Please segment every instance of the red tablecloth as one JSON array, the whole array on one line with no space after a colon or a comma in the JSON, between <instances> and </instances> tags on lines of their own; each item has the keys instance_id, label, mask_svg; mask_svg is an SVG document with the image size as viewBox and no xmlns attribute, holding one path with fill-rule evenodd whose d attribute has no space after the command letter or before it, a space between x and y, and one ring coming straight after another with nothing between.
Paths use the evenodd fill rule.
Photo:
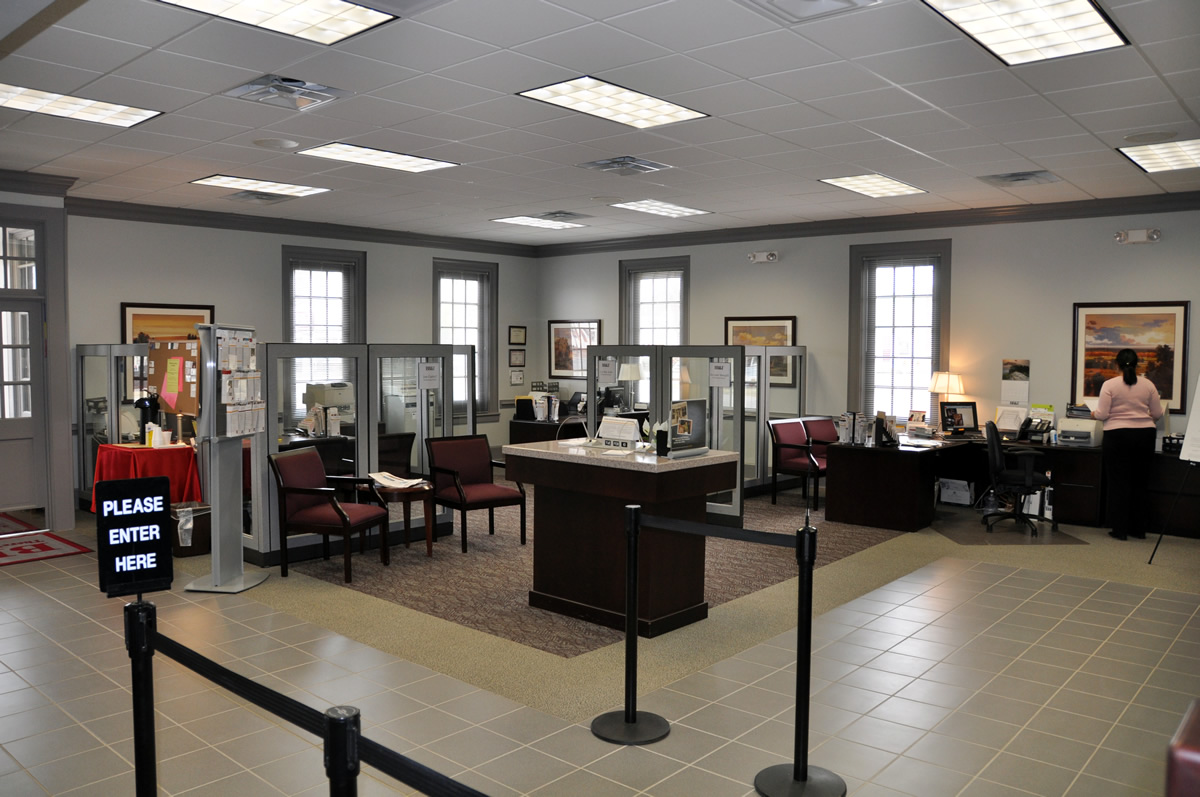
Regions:
<instances>
[{"instance_id":1,"label":"red tablecloth","mask_svg":"<svg viewBox=\"0 0 1200 797\"><path fill-rule=\"evenodd\" d=\"M94 482L155 476L167 476L170 480L171 503L176 503L202 500L196 454L190 446L185 445L157 448L108 444L98 446ZM95 512L95 498L93 493L92 511Z\"/></svg>"}]
</instances>

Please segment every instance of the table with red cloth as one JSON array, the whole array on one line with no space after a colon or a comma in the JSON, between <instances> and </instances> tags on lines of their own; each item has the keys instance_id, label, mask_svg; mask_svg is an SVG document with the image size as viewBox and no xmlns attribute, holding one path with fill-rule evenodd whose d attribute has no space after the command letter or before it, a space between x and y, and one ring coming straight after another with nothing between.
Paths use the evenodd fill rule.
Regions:
<instances>
[{"instance_id":1,"label":"table with red cloth","mask_svg":"<svg viewBox=\"0 0 1200 797\"><path fill-rule=\"evenodd\" d=\"M94 484L102 481L161 476L167 476L170 481L171 503L178 503L202 500L200 483L195 451L189 445L175 445L155 448L140 445L101 444L97 450ZM93 491L92 511L95 512L95 496Z\"/></svg>"}]
</instances>

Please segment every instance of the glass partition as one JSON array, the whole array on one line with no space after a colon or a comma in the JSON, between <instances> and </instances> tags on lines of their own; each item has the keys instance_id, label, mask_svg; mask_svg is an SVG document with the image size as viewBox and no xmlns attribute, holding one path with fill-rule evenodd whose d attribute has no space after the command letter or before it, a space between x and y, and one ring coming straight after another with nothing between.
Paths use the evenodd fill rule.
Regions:
<instances>
[{"instance_id":1,"label":"glass partition","mask_svg":"<svg viewBox=\"0 0 1200 797\"><path fill-rule=\"evenodd\" d=\"M383 470L398 476L429 474L424 439L458 434L451 424L448 428L446 420L453 417L454 398L453 387L460 374L454 366L460 363L454 346L430 344L394 345L370 345L371 417L376 420L370 448L370 471ZM463 358L468 365L473 358L469 357ZM473 407L471 417L473 429Z\"/></svg>"},{"instance_id":2,"label":"glass partition","mask_svg":"<svg viewBox=\"0 0 1200 797\"><path fill-rule=\"evenodd\" d=\"M135 395L133 377L135 362L145 362L148 352L147 344L93 344L76 346L76 405L78 488L77 496L81 503L90 506L97 451L101 444L131 442L138 440L139 412L133 405Z\"/></svg>"}]
</instances>

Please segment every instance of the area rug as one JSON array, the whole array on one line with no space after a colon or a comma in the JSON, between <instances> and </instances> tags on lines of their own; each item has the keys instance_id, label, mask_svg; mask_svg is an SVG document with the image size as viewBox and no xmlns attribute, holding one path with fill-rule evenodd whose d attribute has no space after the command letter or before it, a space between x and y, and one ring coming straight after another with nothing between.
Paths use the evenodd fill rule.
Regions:
<instances>
[{"instance_id":1,"label":"area rug","mask_svg":"<svg viewBox=\"0 0 1200 797\"><path fill-rule=\"evenodd\" d=\"M67 556L91 551L91 549L62 538L50 532L37 532L37 533L17 535L0 538L0 566L24 563Z\"/></svg>"},{"instance_id":2,"label":"area rug","mask_svg":"<svg viewBox=\"0 0 1200 797\"><path fill-rule=\"evenodd\" d=\"M17 533L27 531L38 530L36 526L32 525L21 519L7 513L0 512L0 536L8 534Z\"/></svg>"},{"instance_id":3,"label":"area rug","mask_svg":"<svg viewBox=\"0 0 1200 797\"><path fill-rule=\"evenodd\" d=\"M622 632L528 606L536 531L530 523L527 546L519 545L519 511L516 507L496 509L496 535L488 536L486 512L468 513L469 553L461 554L455 518L455 535L437 542L432 559L425 556L425 545L392 546L390 567L380 565L376 551L353 555L353 583L343 584L341 556L291 566L299 572L474 629L567 658L607 646L624 638ZM705 598L712 607L797 576L798 568L794 549L710 538L706 540ZM896 532L824 522L820 512L812 520L818 528L817 567L898 536ZM803 524L803 499L780 496L778 505L771 507L768 496L748 500L745 509L745 528L791 535ZM537 492L530 489L530 518Z\"/></svg>"}]
</instances>

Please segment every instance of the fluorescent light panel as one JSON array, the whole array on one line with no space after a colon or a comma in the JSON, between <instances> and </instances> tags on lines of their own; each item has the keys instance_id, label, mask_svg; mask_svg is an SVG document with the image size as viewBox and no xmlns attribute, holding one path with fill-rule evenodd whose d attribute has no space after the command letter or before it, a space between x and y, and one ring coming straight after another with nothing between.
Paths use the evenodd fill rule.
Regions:
<instances>
[{"instance_id":1,"label":"fluorescent light panel","mask_svg":"<svg viewBox=\"0 0 1200 797\"><path fill-rule=\"evenodd\" d=\"M1189 140L1121 148L1117 148L1144 170L1149 173L1195 168L1200 167L1200 139Z\"/></svg>"},{"instance_id":2,"label":"fluorescent light panel","mask_svg":"<svg viewBox=\"0 0 1200 797\"><path fill-rule=\"evenodd\" d=\"M923 0L1009 65L1014 65L1123 46L1126 41L1090 0Z\"/></svg>"},{"instance_id":3,"label":"fluorescent light panel","mask_svg":"<svg viewBox=\"0 0 1200 797\"><path fill-rule=\"evenodd\" d=\"M343 143L336 142L300 151L299 154L416 173L457 166L458 164Z\"/></svg>"},{"instance_id":4,"label":"fluorescent light panel","mask_svg":"<svg viewBox=\"0 0 1200 797\"><path fill-rule=\"evenodd\" d=\"M167 3L327 45L336 43L397 17L341 0L160 0Z\"/></svg>"},{"instance_id":5,"label":"fluorescent light panel","mask_svg":"<svg viewBox=\"0 0 1200 797\"><path fill-rule=\"evenodd\" d=\"M606 83L589 76L583 76L569 81L519 93L520 95L641 129L703 117L708 115L625 88Z\"/></svg>"},{"instance_id":6,"label":"fluorescent light panel","mask_svg":"<svg viewBox=\"0 0 1200 797\"><path fill-rule=\"evenodd\" d=\"M921 189L879 174L869 174L856 176L824 179L819 181L875 198L898 196L927 193Z\"/></svg>"},{"instance_id":7,"label":"fluorescent light panel","mask_svg":"<svg viewBox=\"0 0 1200 797\"><path fill-rule=\"evenodd\" d=\"M161 114L161 112L64 95L0 83L0 106L19 110L100 123L120 127L127 128Z\"/></svg>"},{"instance_id":8,"label":"fluorescent light panel","mask_svg":"<svg viewBox=\"0 0 1200 797\"><path fill-rule=\"evenodd\" d=\"M191 181L194 184L203 185L297 197L301 197L325 192L331 189L308 186L274 182L222 175L214 175L209 177Z\"/></svg>"},{"instance_id":9,"label":"fluorescent light panel","mask_svg":"<svg viewBox=\"0 0 1200 797\"><path fill-rule=\"evenodd\" d=\"M563 229L583 227L587 225L528 216L515 216L504 218L492 219L492 221L497 222L528 226L550 229Z\"/></svg>"},{"instance_id":10,"label":"fluorescent light panel","mask_svg":"<svg viewBox=\"0 0 1200 797\"><path fill-rule=\"evenodd\" d=\"M651 199L612 204L611 207L626 209L674 218L707 214L711 212L676 205Z\"/></svg>"}]
</instances>

